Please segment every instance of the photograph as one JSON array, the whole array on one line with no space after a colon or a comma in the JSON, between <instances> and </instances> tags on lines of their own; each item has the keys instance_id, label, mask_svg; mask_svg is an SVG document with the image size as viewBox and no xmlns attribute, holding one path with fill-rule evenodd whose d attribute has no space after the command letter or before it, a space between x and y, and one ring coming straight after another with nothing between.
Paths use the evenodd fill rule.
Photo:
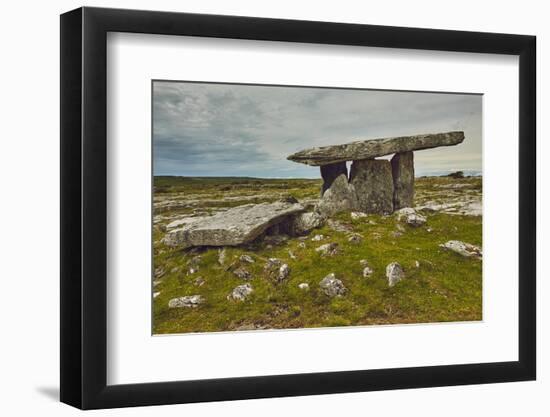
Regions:
<instances>
[{"instance_id":1,"label":"photograph","mask_svg":"<svg viewBox=\"0 0 550 417\"><path fill-rule=\"evenodd\" d=\"M240 84L178 80L151 80L152 144L152 334L157 335L214 332L253 331L483 321L482 233L483 220L482 187L482 94L280 85Z\"/></svg>"}]
</instances>

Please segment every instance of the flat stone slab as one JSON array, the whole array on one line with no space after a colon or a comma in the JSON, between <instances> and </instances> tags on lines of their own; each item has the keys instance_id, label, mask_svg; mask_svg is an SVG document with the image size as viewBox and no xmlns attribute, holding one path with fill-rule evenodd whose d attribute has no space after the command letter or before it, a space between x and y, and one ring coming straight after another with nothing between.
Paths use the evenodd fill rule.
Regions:
<instances>
[{"instance_id":1,"label":"flat stone slab","mask_svg":"<svg viewBox=\"0 0 550 417\"><path fill-rule=\"evenodd\" d=\"M185 248L195 246L234 246L249 242L255 239L268 228L284 220L289 216L303 211L304 207L300 203L276 202L272 203L249 204L232 208L226 211L210 216L195 217L180 228L168 232L163 240L168 246Z\"/></svg>"},{"instance_id":2,"label":"flat stone slab","mask_svg":"<svg viewBox=\"0 0 550 417\"><path fill-rule=\"evenodd\" d=\"M311 148L300 151L287 157L288 160L314 166L320 166L348 161L366 159L371 159L382 156L397 153L427 149L444 146L452 146L462 143L464 139L464 132L460 131L453 131L444 133L428 134L358 141L345 144Z\"/></svg>"}]
</instances>

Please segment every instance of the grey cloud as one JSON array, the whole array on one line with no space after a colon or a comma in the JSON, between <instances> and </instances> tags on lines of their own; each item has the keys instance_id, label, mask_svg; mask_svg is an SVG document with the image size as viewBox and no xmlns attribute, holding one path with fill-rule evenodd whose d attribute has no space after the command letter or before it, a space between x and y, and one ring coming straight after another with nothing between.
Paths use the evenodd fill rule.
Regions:
<instances>
[{"instance_id":1,"label":"grey cloud","mask_svg":"<svg viewBox=\"0 0 550 417\"><path fill-rule=\"evenodd\" d=\"M318 169L296 164L286 160L288 154L307 147L341 143L361 139L453 130L465 130L467 139L460 147L438 149L416 153L418 173L453 169L481 170L481 114L482 96L470 95L361 90L326 89L175 82L155 82L153 90L154 175L242 175L264 177L318 177Z\"/></svg>"}]
</instances>

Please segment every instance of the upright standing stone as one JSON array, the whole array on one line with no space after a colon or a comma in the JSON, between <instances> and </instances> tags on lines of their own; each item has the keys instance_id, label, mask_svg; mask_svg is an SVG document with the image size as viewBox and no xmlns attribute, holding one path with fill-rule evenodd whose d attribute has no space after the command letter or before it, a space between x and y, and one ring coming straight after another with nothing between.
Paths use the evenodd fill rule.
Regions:
<instances>
[{"instance_id":1,"label":"upright standing stone","mask_svg":"<svg viewBox=\"0 0 550 417\"><path fill-rule=\"evenodd\" d=\"M396 153L391 160L394 190L393 199L393 208L396 210L407 207L413 207L414 191L414 160L413 151Z\"/></svg>"},{"instance_id":2,"label":"upright standing stone","mask_svg":"<svg viewBox=\"0 0 550 417\"><path fill-rule=\"evenodd\" d=\"M324 165L320 167L321 174L323 182L321 193L322 197L327 189L329 189L332 184L336 178L343 174L346 178L348 177L347 170L346 162L341 162L333 164Z\"/></svg>"},{"instance_id":3,"label":"upright standing stone","mask_svg":"<svg viewBox=\"0 0 550 417\"><path fill-rule=\"evenodd\" d=\"M349 183L346 175L341 174L334 180L330 186L322 195L315 208L315 211L323 218L329 217L339 212L357 210L357 197L354 186Z\"/></svg>"},{"instance_id":4,"label":"upright standing stone","mask_svg":"<svg viewBox=\"0 0 550 417\"><path fill-rule=\"evenodd\" d=\"M350 173L350 183L354 188L356 192L358 209L366 213L385 214L393 212L393 188L392 171L390 161L386 160L367 159L353 161Z\"/></svg>"}]
</instances>

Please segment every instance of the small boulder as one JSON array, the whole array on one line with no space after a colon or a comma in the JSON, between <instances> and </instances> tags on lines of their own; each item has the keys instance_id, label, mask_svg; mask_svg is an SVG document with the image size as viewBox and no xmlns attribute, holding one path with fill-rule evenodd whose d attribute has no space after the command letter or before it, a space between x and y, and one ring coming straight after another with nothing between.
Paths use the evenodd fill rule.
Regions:
<instances>
[{"instance_id":1,"label":"small boulder","mask_svg":"<svg viewBox=\"0 0 550 417\"><path fill-rule=\"evenodd\" d=\"M438 245L444 249L450 250L462 256L477 259L482 259L482 252L481 248L471 244L465 242L454 240L450 240L444 244Z\"/></svg>"},{"instance_id":2,"label":"small boulder","mask_svg":"<svg viewBox=\"0 0 550 417\"><path fill-rule=\"evenodd\" d=\"M352 243L353 244L361 244L363 241L363 236L357 233L352 233L348 238L348 242Z\"/></svg>"},{"instance_id":3,"label":"small boulder","mask_svg":"<svg viewBox=\"0 0 550 417\"><path fill-rule=\"evenodd\" d=\"M153 298L157 298L160 294L162 292L154 292L153 294Z\"/></svg>"},{"instance_id":4,"label":"small boulder","mask_svg":"<svg viewBox=\"0 0 550 417\"><path fill-rule=\"evenodd\" d=\"M305 291L309 290L309 284L307 283L300 283L298 286L300 289Z\"/></svg>"},{"instance_id":5,"label":"small boulder","mask_svg":"<svg viewBox=\"0 0 550 417\"><path fill-rule=\"evenodd\" d=\"M315 249L316 252L322 254L320 255L332 256L337 254L339 250L338 249L338 243L327 243Z\"/></svg>"},{"instance_id":6,"label":"small boulder","mask_svg":"<svg viewBox=\"0 0 550 417\"><path fill-rule=\"evenodd\" d=\"M200 277L197 277L193 282L194 285L200 287L204 285L205 283L205 282L204 278Z\"/></svg>"},{"instance_id":7,"label":"small boulder","mask_svg":"<svg viewBox=\"0 0 550 417\"><path fill-rule=\"evenodd\" d=\"M234 288L230 294L227 297L228 300L243 301L245 301L248 297L253 291L252 287L249 283L245 283L247 284L240 285Z\"/></svg>"},{"instance_id":8,"label":"small boulder","mask_svg":"<svg viewBox=\"0 0 550 417\"><path fill-rule=\"evenodd\" d=\"M185 296L172 299L169 301L168 306L170 308L195 308L204 303L205 299L200 295L193 295L189 296Z\"/></svg>"},{"instance_id":9,"label":"small boulder","mask_svg":"<svg viewBox=\"0 0 550 417\"><path fill-rule=\"evenodd\" d=\"M281 260L280 260L276 258L269 258L265 265L264 266L264 270L269 271L271 271L275 269L280 267L282 263Z\"/></svg>"},{"instance_id":10,"label":"small boulder","mask_svg":"<svg viewBox=\"0 0 550 417\"><path fill-rule=\"evenodd\" d=\"M370 277L373 273L374 272L373 269L368 266L365 266L363 270L363 277L366 278Z\"/></svg>"},{"instance_id":11,"label":"small boulder","mask_svg":"<svg viewBox=\"0 0 550 417\"><path fill-rule=\"evenodd\" d=\"M392 262L386 266L386 276L388 280L388 286L392 287L398 282L405 278L405 275L403 269L399 263L395 262Z\"/></svg>"},{"instance_id":12,"label":"small boulder","mask_svg":"<svg viewBox=\"0 0 550 417\"><path fill-rule=\"evenodd\" d=\"M237 277L241 279L248 280L252 278L252 276L250 272L246 269L243 267L239 267L233 271L233 274L237 276Z\"/></svg>"},{"instance_id":13,"label":"small boulder","mask_svg":"<svg viewBox=\"0 0 550 417\"><path fill-rule=\"evenodd\" d=\"M343 296L348 291L341 280L337 279L334 273L331 273L326 276L320 281L319 285L321 289L326 295L330 297Z\"/></svg>"},{"instance_id":14,"label":"small boulder","mask_svg":"<svg viewBox=\"0 0 550 417\"><path fill-rule=\"evenodd\" d=\"M308 212L306 213L300 213L292 217L290 223L291 230L294 235L299 235L307 233L313 229L322 226L324 219L319 213L315 212Z\"/></svg>"},{"instance_id":15,"label":"small boulder","mask_svg":"<svg viewBox=\"0 0 550 417\"><path fill-rule=\"evenodd\" d=\"M255 262L253 258L250 255L246 254L242 254L239 258L240 261L243 262L249 263L253 263Z\"/></svg>"},{"instance_id":16,"label":"small boulder","mask_svg":"<svg viewBox=\"0 0 550 417\"><path fill-rule=\"evenodd\" d=\"M396 211L395 214L399 222L404 222L413 227L417 227L421 226L425 224L427 220L424 216L418 213L412 208L408 207Z\"/></svg>"},{"instance_id":17,"label":"small boulder","mask_svg":"<svg viewBox=\"0 0 550 417\"><path fill-rule=\"evenodd\" d=\"M279 269L277 278L279 282L284 281L289 275L291 270L287 263L284 264L283 263Z\"/></svg>"},{"instance_id":18,"label":"small boulder","mask_svg":"<svg viewBox=\"0 0 550 417\"><path fill-rule=\"evenodd\" d=\"M324 239L325 238L324 235L315 235L312 239L311 237L311 241L320 241Z\"/></svg>"},{"instance_id":19,"label":"small boulder","mask_svg":"<svg viewBox=\"0 0 550 417\"><path fill-rule=\"evenodd\" d=\"M298 245L298 247L302 248L300 249L305 249L307 247L305 242L300 242Z\"/></svg>"}]
</instances>

